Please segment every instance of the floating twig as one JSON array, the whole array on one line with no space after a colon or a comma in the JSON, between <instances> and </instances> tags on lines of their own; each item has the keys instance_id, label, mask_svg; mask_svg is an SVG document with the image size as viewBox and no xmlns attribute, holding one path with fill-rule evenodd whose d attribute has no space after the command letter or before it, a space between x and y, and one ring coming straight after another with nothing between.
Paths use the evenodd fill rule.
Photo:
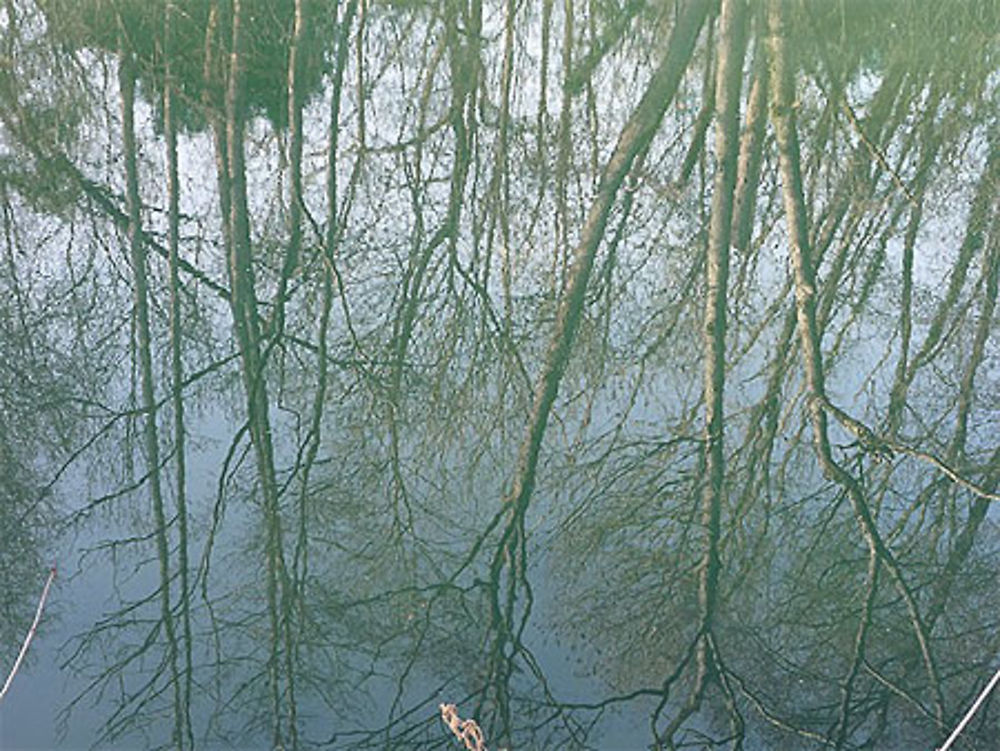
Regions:
<instances>
[{"instance_id":1,"label":"floating twig","mask_svg":"<svg viewBox=\"0 0 1000 751\"><path fill-rule=\"evenodd\" d=\"M2 701L20 667L38 627L51 585L57 574L57 567L53 565L41 594L33 621L21 647L20 651L0 692L0 701Z\"/></svg>"},{"instance_id":2,"label":"floating twig","mask_svg":"<svg viewBox=\"0 0 1000 751\"><path fill-rule=\"evenodd\" d=\"M989 682L977 698L970 708L938 751L948 751L965 727L971 720L979 708L1000 680L1000 669L998 669Z\"/></svg>"}]
</instances>

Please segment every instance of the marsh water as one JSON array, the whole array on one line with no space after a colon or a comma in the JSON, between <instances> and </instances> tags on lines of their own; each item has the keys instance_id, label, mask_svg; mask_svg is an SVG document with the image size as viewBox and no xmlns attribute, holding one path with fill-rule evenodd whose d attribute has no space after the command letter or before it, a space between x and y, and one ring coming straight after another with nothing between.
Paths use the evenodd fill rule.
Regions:
<instances>
[{"instance_id":1,"label":"marsh water","mask_svg":"<svg viewBox=\"0 0 1000 751\"><path fill-rule=\"evenodd\" d=\"M958 2L585 2L252 0L130 3L12 0L0 11L0 678L13 677L0 702L0 748L455 749L464 744L441 718L442 703L481 728L485 748L497 749L993 749L1000 735L996 702L986 702L957 736L952 732L1000 666L1000 344L996 303L1000 273L1000 6L993 0ZM13 667L38 612L24 661Z\"/></svg>"}]
</instances>

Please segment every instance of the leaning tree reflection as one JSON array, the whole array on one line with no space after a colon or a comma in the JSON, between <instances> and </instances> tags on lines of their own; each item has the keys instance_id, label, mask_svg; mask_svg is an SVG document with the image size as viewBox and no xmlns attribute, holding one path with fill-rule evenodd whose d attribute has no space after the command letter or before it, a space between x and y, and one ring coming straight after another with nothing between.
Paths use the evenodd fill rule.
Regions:
<instances>
[{"instance_id":1,"label":"leaning tree reflection","mask_svg":"<svg viewBox=\"0 0 1000 751\"><path fill-rule=\"evenodd\" d=\"M1000 274L997 151L996 3L743 2L602 3L230 1L157 3L26 1L5 4L1 75L5 268L3 431L4 518L20 518L14 550L36 548L42 519L22 515L39 482L89 466L99 489L60 508L68 527L97 541L88 558L117 572L131 566L105 616L68 645L66 663L89 677L80 699L106 710L104 743L142 737L151 745L190 747L216 742L287 747L450 747L436 704L454 700L484 728L491 747L708 746L926 746L942 738L990 672L998 647L992 580L998 543L990 509L997 497L995 305ZM996 732L995 712L966 732L970 749Z\"/></svg>"}]
</instances>

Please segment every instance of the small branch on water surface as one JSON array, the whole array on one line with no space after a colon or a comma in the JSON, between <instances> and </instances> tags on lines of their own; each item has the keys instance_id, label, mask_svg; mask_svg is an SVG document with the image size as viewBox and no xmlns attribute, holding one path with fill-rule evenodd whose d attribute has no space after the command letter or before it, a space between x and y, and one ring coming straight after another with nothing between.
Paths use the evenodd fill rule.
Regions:
<instances>
[{"instance_id":1,"label":"small branch on water surface","mask_svg":"<svg viewBox=\"0 0 1000 751\"><path fill-rule=\"evenodd\" d=\"M463 720L458 716L456 706L452 704L441 704L440 708L442 719L448 726L457 738L464 743L467 751L487 751L482 731L474 719Z\"/></svg>"},{"instance_id":2,"label":"small branch on water surface","mask_svg":"<svg viewBox=\"0 0 1000 751\"><path fill-rule=\"evenodd\" d=\"M40 597L34 618L30 628L24 640L17 658L0 692L0 701L2 701L8 690L15 676L18 671L37 630L50 589L51 585L55 578L57 573L57 569L54 564L51 569Z\"/></svg>"},{"instance_id":3,"label":"small branch on water surface","mask_svg":"<svg viewBox=\"0 0 1000 751\"><path fill-rule=\"evenodd\" d=\"M989 695L1000 680L1000 669L998 669L962 719L958 724L942 746L936 751L948 751L966 726L971 720L979 708Z\"/></svg>"}]
</instances>

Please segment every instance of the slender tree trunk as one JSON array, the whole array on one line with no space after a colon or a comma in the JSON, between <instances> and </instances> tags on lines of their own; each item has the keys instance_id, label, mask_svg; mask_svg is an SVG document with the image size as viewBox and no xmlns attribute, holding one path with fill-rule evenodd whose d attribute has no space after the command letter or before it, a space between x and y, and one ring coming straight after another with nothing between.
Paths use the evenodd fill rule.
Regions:
<instances>
[{"instance_id":1,"label":"slender tree trunk","mask_svg":"<svg viewBox=\"0 0 1000 751\"><path fill-rule=\"evenodd\" d=\"M887 410L887 434L890 439L896 439L903 422L903 415L906 399L908 366L912 339L912 311L914 254L917 236L923 218L923 201L921 197L911 211L904 239L902 258L900 299L899 312L900 351Z\"/></svg>"},{"instance_id":2,"label":"slender tree trunk","mask_svg":"<svg viewBox=\"0 0 1000 751\"><path fill-rule=\"evenodd\" d=\"M915 198L911 205L903 242L899 314L900 352L890 393L886 421L888 438L895 440L902 425L907 390L912 333L913 272L915 247L922 224L926 191L932 173L931 168L939 152L942 140L936 130L936 119L929 115L920 131L921 156L916 176L912 185L912 192ZM943 97L942 87L934 85L927 112L935 112Z\"/></svg>"},{"instance_id":3,"label":"slender tree trunk","mask_svg":"<svg viewBox=\"0 0 1000 751\"><path fill-rule=\"evenodd\" d=\"M173 386L172 401L174 416L174 430L179 571L184 660L183 704L187 743L190 748L195 747L190 718L192 678L192 641L190 615L190 603L186 471L186 447L183 390L184 373L182 359L182 322L180 302L181 287L179 275L179 191L177 138L173 102L172 57L174 53L173 35L175 7L172 0L168 0L165 13L164 34L164 51L165 79L163 95L164 134L166 146L168 215L168 263L169 267L171 372Z\"/></svg>"},{"instance_id":4,"label":"slender tree trunk","mask_svg":"<svg viewBox=\"0 0 1000 751\"><path fill-rule=\"evenodd\" d=\"M734 220L732 244L744 254L749 252L763 152L767 120L768 73L763 46L758 42L754 57L754 76L749 95L744 135L741 143L737 174L737 190L733 207Z\"/></svg>"},{"instance_id":5,"label":"slender tree trunk","mask_svg":"<svg viewBox=\"0 0 1000 751\"><path fill-rule=\"evenodd\" d=\"M984 269L984 294L969 361L960 386L960 395L957 407L956 429L948 454L948 463L953 466L965 452L968 420L972 405L976 375L986 356L986 346L993 329L993 321L1000 281L1000 213L995 212L992 221L992 230L989 234L991 245ZM971 504L966 521L953 545L941 574L936 581L927 616L928 630L932 629L945 610L954 582L959 575L975 541L977 533L988 512L990 501L978 496ZM995 470L989 473L983 486L989 493L995 491L1000 472ZM988 466L996 468L1000 459L1000 446L994 452Z\"/></svg>"},{"instance_id":6,"label":"slender tree trunk","mask_svg":"<svg viewBox=\"0 0 1000 751\"><path fill-rule=\"evenodd\" d=\"M548 165L550 152L548 127L549 115L549 93L548 82L550 66L551 50L552 20L554 0L541 0L541 18L540 41L541 45L539 67L538 89L539 93L538 106L536 117L536 162L539 173L536 199L536 212L530 224L533 229L539 210L546 204L546 195L551 177Z\"/></svg>"},{"instance_id":7,"label":"slender tree trunk","mask_svg":"<svg viewBox=\"0 0 1000 751\"><path fill-rule=\"evenodd\" d=\"M709 233L706 271L707 277L703 331L705 422L704 434L705 480L702 498L701 520L705 536L704 554L699 569L698 599L703 633L712 630L718 597L720 519L725 477L724 438L724 391L725 377L729 254L739 151L739 104L745 44L745 8L743 0L723 0L718 47L716 95L716 166ZM698 658L699 682L703 681L708 669L707 641L703 639Z\"/></svg>"},{"instance_id":8,"label":"slender tree trunk","mask_svg":"<svg viewBox=\"0 0 1000 751\"><path fill-rule=\"evenodd\" d=\"M823 212L815 223L814 232L810 239L817 257L825 254L835 238L848 211L854 206L856 212L870 199L875 183L871 177L871 152L868 145L862 141L855 146L845 170L837 181L834 191ZM890 122L893 106L899 97L905 77L899 65L889 69L883 77L877 91L872 95L868 109L869 115L863 120L863 127L869 141L882 142L887 138L885 131ZM833 102L842 102L844 95L841 87L832 92ZM772 87L777 85L772 76ZM891 124L899 125L898 119Z\"/></svg>"},{"instance_id":9,"label":"slender tree trunk","mask_svg":"<svg viewBox=\"0 0 1000 751\"><path fill-rule=\"evenodd\" d=\"M705 55L701 97L701 106L692 127L693 134L678 171L677 185L679 189L683 188L690 179L695 167L704 165L704 155L706 138L716 110L715 96L717 60L715 55ZM712 38L715 26L711 24L705 45L706 49L713 49L717 42Z\"/></svg>"},{"instance_id":10,"label":"slender tree trunk","mask_svg":"<svg viewBox=\"0 0 1000 751\"><path fill-rule=\"evenodd\" d=\"M302 78L306 20L303 0L294 0L292 34L290 42L287 70L287 104L289 151L289 194L288 199L289 237L274 303L273 329L268 351L279 342L285 328L285 309L289 280L299 264L302 238L303 191L302 181L303 119L304 96L301 82ZM282 584L279 619L282 625L287 692L289 742L292 749L298 748L298 733L295 667L297 655L292 618L297 609L296 595L303 596L304 580L297 580L291 585ZM304 473L302 478L303 486L298 512L300 533L295 548L295 563L304 555L307 538L305 505L308 475ZM275 512L274 525L276 536L275 545L281 550L281 527ZM296 565L294 573L299 573Z\"/></svg>"},{"instance_id":11,"label":"slender tree trunk","mask_svg":"<svg viewBox=\"0 0 1000 751\"><path fill-rule=\"evenodd\" d=\"M703 539L702 556L696 571L699 618L695 640L695 677L687 700L661 732L657 732L656 746L673 748L673 738L687 719L699 709L709 682L715 682L726 695L735 738L742 738L743 725L722 670L714 633L721 565L720 550L721 513L725 490L724 403L729 259L739 152L739 104L745 46L745 0L724 0L721 7L714 100L716 121L716 163L706 259L706 288L702 335L703 357L703 382L705 410L703 463L704 469L700 514Z\"/></svg>"},{"instance_id":12,"label":"slender tree trunk","mask_svg":"<svg viewBox=\"0 0 1000 751\"><path fill-rule=\"evenodd\" d=\"M841 684L841 698L837 724L834 734L835 748L842 749L846 746L852 714L852 702L856 678L866 660L868 634L872 625L874 608L878 587L879 574L881 562L879 557L874 550L870 548L869 552L864 603L855 634L852 657L847 675Z\"/></svg>"},{"instance_id":13,"label":"slender tree trunk","mask_svg":"<svg viewBox=\"0 0 1000 751\"><path fill-rule=\"evenodd\" d=\"M847 493L862 535L872 554L877 555L887 567L906 606L924 662L933 695L936 716L940 726L945 726L940 683L925 627L914 597L893 555L881 538L860 483L833 459L828 433L826 410L830 407L825 388L824 373L816 316L816 278L810 248L800 163L799 146L795 120L793 71L789 68L785 53L784 0L768 0L769 50L771 58L772 114L779 154L781 181L795 283L796 314L809 398L809 408L815 451L824 473Z\"/></svg>"},{"instance_id":14,"label":"slender tree trunk","mask_svg":"<svg viewBox=\"0 0 1000 751\"><path fill-rule=\"evenodd\" d=\"M495 213L499 222L501 241L501 283L504 314L503 319L503 338L505 344L510 335L513 323L512 277L513 271L510 222L509 218L510 202L510 169L508 152L509 142L511 95L514 59L514 35L516 8L515 0L506 0L505 5L503 67L502 65L498 142L494 179L494 191Z\"/></svg>"},{"instance_id":15,"label":"slender tree trunk","mask_svg":"<svg viewBox=\"0 0 1000 751\"><path fill-rule=\"evenodd\" d=\"M921 347L912 360L907 374L906 385L912 382L918 370L932 360L937 353L946 329L947 320L952 314L966 280L969 268L976 253L981 251L985 245L988 231L988 220L1000 186L1000 146L991 144L986 164L979 180L966 223L966 228L956 261L952 268L947 291L940 303Z\"/></svg>"},{"instance_id":16,"label":"slender tree trunk","mask_svg":"<svg viewBox=\"0 0 1000 751\"><path fill-rule=\"evenodd\" d=\"M328 129L328 156L326 182L327 204L327 221L324 239L321 308L317 339L317 379L300 481L299 540L295 550L294 565L296 579L303 588L308 575L307 524L306 505L310 474L319 449L328 384L328 336L334 289L338 279L335 262L342 231L338 210L338 181L337 176L339 148L339 119L344 72L346 66L349 35L357 5L356 0L350 0L338 25L338 37L334 67ZM302 602L301 591L297 601Z\"/></svg>"},{"instance_id":17,"label":"slender tree trunk","mask_svg":"<svg viewBox=\"0 0 1000 751\"><path fill-rule=\"evenodd\" d=\"M237 341L240 349L243 379L247 400L249 430L255 454L264 506L266 582L267 606L270 620L271 640L268 670L274 717L274 746L282 746L282 692L280 686L280 659L283 619L282 609L285 576L278 486L275 472L269 413L269 402L252 264L244 147L243 143L246 111L245 33L242 26L246 21L244 0L233 0L231 11L231 41L225 102L226 189L222 193L228 194L229 273L231 280L231 304Z\"/></svg>"},{"instance_id":18,"label":"slender tree trunk","mask_svg":"<svg viewBox=\"0 0 1000 751\"><path fill-rule=\"evenodd\" d=\"M586 289L597 250L603 237L608 217L619 189L635 159L650 143L686 69L709 6L708 0L690 0L684 4L667 46L668 52L653 75L639 104L621 132L614 150L604 168L598 189L582 229L541 371L536 382L533 404L526 430L521 443L514 484L506 500L518 509L527 503L533 491L540 447L561 380L566 368L582 312Z\"/></svg>"},{"instance_id":19,"label":"slender tree trunk","mask_svg":"<svg viewBox=\"0 0 1000 751\"><path fill-rule=\"evenodd\" d=\"M563 39L562 56L563 82L559 121L555 178L555 245L552 268L552 288L554 298L564 287L569 254L569 224L568 197L571 155L573 150L571 140L572 116L572 99L569 81L572 72L573 58L574 23L574 7L573 0L563 0Z\"/></svg>"},{"instance_id":20,"label":"slender tree trunk","mask_svg":"<svg viewBox=\"0 0 1000 751\"><path fill-rule=\"evenodd\" d=\"M271 333L272 341L276 342L282 335L285 323L285 308L289 281L299 264L302 238L303 189L302 181L303 127L303 108L304 96L301 90L302 60L307 51L303 49L305 16L302 0L294 0L292 36L290 42L286 83L288 102L287 110L288 124L288 164L289 186L288 207L289 235L273 307L274 312Z\"/></svg>"},{"instance_id":21,"label":"slender tree trunk","mask_svg":"<svg viewBox=\"0 0 1000 751\"><path fill-rule=\"evenodd\" d=\"M539 456L549 417L568 363L584 306L586 292L596 253L603 238L609 215L620 188L638 156L648 148L687 68L710 4L709 0L690 0L684 4L671 34L664 59L653 74L637 107L621 131L616 145L604 168L597 191L580 234L541 371L536 382L533 404L520 446L513 485L504 498L505 514L508 518L491 563L491 580L494 584L492 609L497 635L494 669L504 670L500 664L509 664L509 659L504 659L504 643L511 638L517 638L530 611L531 594L524 577L526 572L525 516L534 490ZM514 627L518 579L525 582L527 607L519 628ZM501 574L505 566L510 566L510 576L501 602ZM497 515L494 525L502 518Z\"/></svg>"},{"instance_id":22,"label":"slender tree trunk","mask_svg":"<svg viewBox=\"0 0 1000 751\"><path fill-rule=\"evenodd\" d=\"M118 82L120 87L122 122L122 140L125 168L129 255L133 279L135 324L143 417L143 432L152 502L160 580L159 586L160 612L167 640L168 661L174 696L174 726L172 730L172 743L179 747L185 742L182 686L177 665L177 642L170 598L170 557L160 472L160 457L150 331L147 278L148 273L145 247L142 241L136 146L134 124L134 98L136 79L135 63L131 52L122 45L119 50Z\"/></svg>"}]
</instances>

